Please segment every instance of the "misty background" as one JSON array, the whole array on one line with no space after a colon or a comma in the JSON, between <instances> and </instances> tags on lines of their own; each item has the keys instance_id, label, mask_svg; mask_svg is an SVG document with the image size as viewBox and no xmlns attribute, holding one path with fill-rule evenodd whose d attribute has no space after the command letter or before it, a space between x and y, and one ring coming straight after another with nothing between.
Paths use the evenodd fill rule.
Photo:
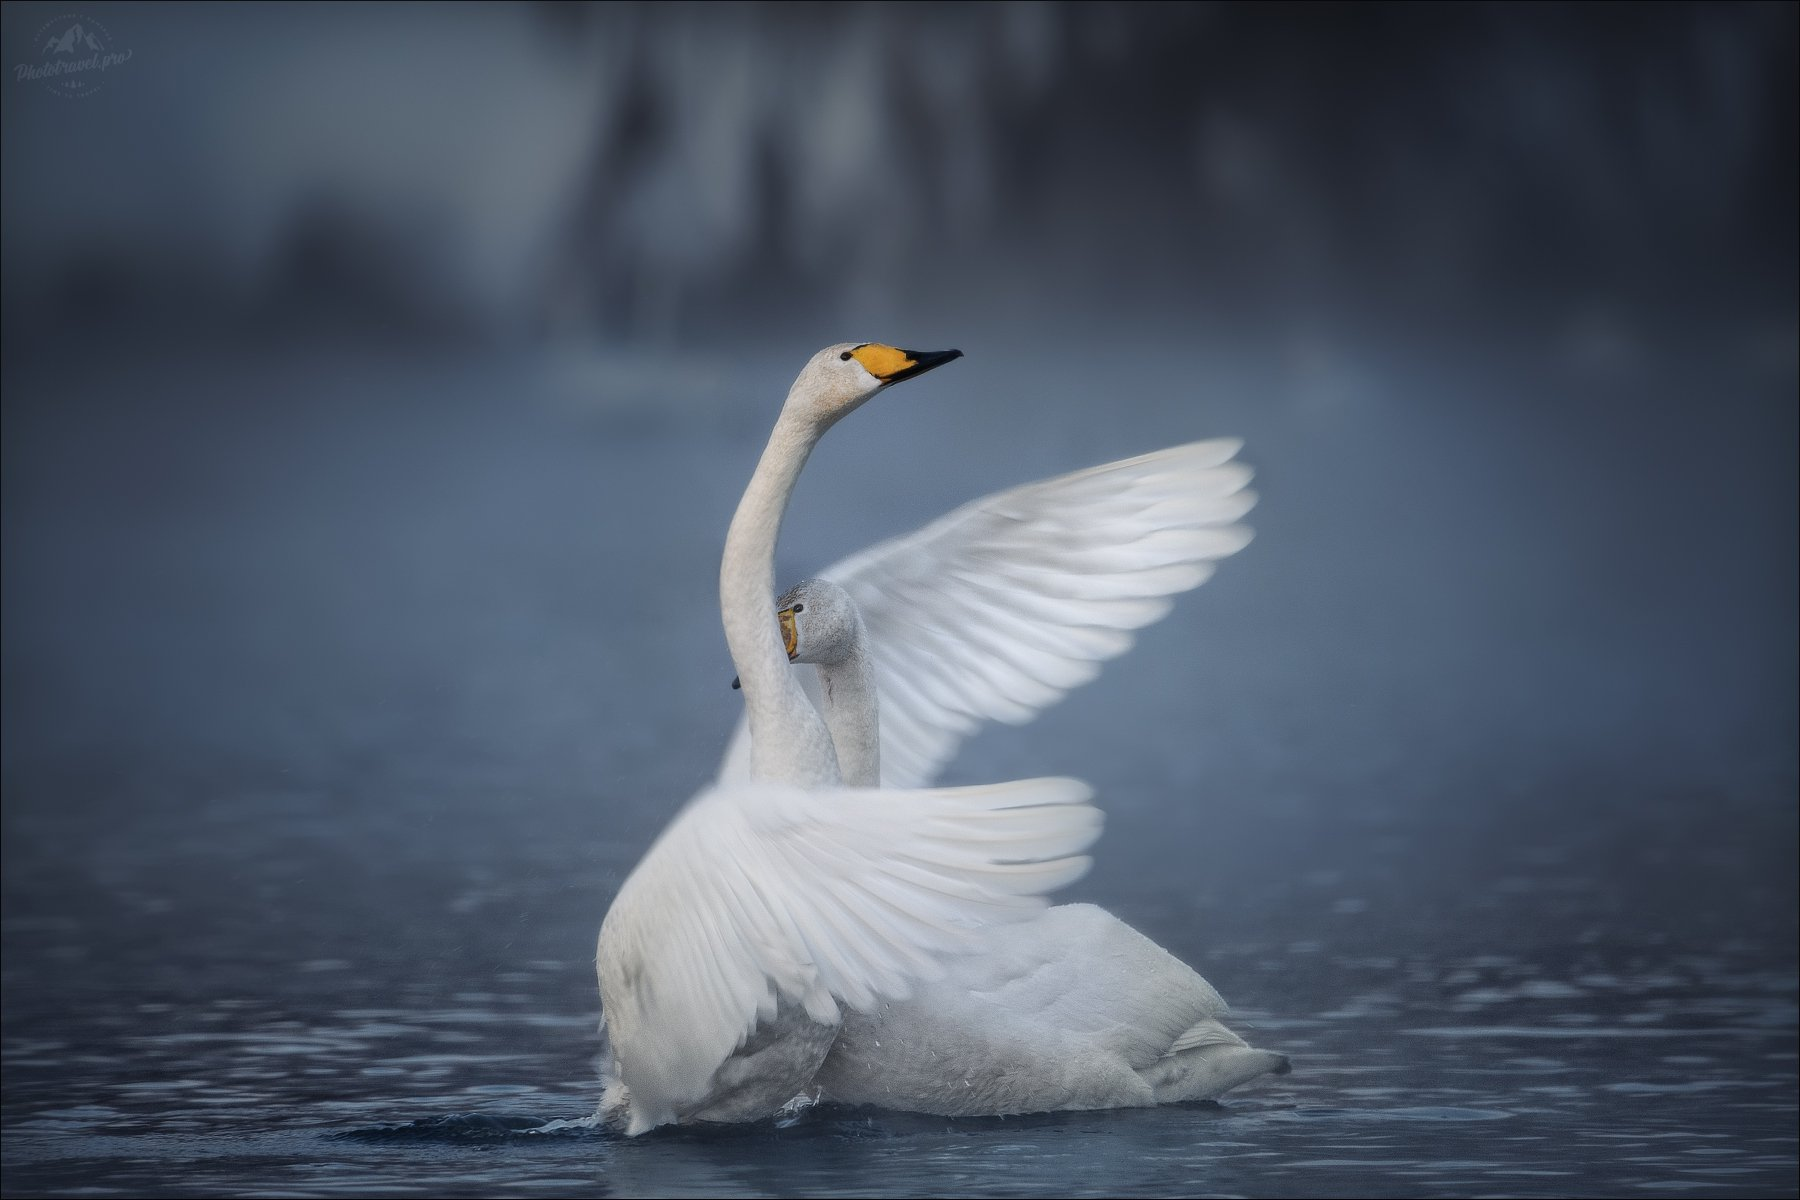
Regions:
<instances>
[{"instance_id":1,"label":"misty background","mask_svg":"<svg viewBox=\"0 0 1800 1200\"><path fill-rule=\"evenodd\" d=\"M1687 1095L1699 1074L1785 1087L1785 1107L1715 1112L1735 1129L1786 1120L1786 1163L1746 1177L1791 1192L1796 904L1796 7L1792 5L12 5L0 10L7 74L0 123L6 1111L10 1184L142 1188L143 1141L112 1152L52 1137L93 1127L186 1136L418 1116L534 1087L556 1116L593 1106L593 936L614 890L676 806L712 774L740 705L716 614L723 529L794 373L820 345L862 338L967 355L835 428L806 470L777 557L782 585L991 490L1196 438L1240 435L1258 475L1257 539L1093 682L1025 728L984 732L951 768L951 783L1064 772L1093 781L1110 824L1075 898L1102 902L1205 972L1271 1047L1294 1053L1299 1104L1340 1105L1351 1064L1457 1020L1492 1028L1755 1026L1758 1052L1655 1067L1604 1038L1565 1069ZM27 77L73 20L122 61L79 96ZM1697 1169L1693 1159L1611 1167L1595 1142L1563 1191ZM454 1062L408 1016L483 1048ZM137 1087L174 1077L206 1081L192 1104ZM193 1168L230 1191L249 1177L217 1163ZM312 1144L276 1157L304 1183ZM1478 1185L1425 1173L1425 1191Z\"/></svg>"},{"instance_id":2,"label":"misty background","mask_svg":"<svg viewBox=\"0 0 1800 1200\"><path fill-rule=\"evenodd\" d=\"M503 337L560 336L669 342L735 336L785 321L894 319L917 308L967 319L996 307L1125 313L1133 321L1293 326L1381 316L1619 340L1697 318L1779 322L1793 305L1793 8L1787 5L1391 6L1023 5L817 5L367 6L336 14L301 5L89 7L131 57L92 105L54 104L41 88L15 87L5 109L5 296L10 318L40 327L150 309L217 329L318 309ZM9 63L29 61L49 8L21 3L5 16Z\"/></svg>"}]
</instances>

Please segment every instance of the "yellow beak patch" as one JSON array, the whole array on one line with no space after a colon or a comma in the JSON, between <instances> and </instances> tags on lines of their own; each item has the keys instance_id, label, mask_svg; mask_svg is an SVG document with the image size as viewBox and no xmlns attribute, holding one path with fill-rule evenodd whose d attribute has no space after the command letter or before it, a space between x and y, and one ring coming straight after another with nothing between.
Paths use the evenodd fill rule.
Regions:
<instances>
[{"instance_id":1,"label":"yellow beak patch","mask_svg":"<svg viewBox=\"0 0 1800 1200\"><path fill-rule=\"evenodd\" d=\"M791 662L794 658L797 647L797 635L794 623L794 616L792 608L786 608L778 611L778 618L783 637L785 649Z\"/></svg>"},{"instance_id":2,"label":"yellow beak patch","mask_svg":"<svg viewBox=\"0 0 1800 1200\"><path fill-rule=\"evenodd\" d=\"M885 381L892 376L916 365L916 361L903 351L884 344L870 343L853 350L854 357L874 376Z\"/></svg>"}]
</instances>

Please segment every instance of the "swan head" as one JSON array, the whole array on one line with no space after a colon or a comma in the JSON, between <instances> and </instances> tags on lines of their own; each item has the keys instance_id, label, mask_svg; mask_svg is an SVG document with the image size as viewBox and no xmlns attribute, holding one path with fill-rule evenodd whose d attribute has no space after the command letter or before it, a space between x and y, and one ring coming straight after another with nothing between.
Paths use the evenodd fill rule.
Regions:
<instances>
[{"instance_id":1,"label":"swan head","mask_svg":"<svg viewBox=\"0 0 1800 1200\"><path fill-rule=\"evenodd\" d=\"M814 578L801 581L777 600L777 617L790 662L832 666L843 662L861 647L864 634L859 611L850 596L838 585L827 580ZM740 689L741 680L734 677L731 688Z\"/></svg>"},{"instance_id":2,"label":"swan head","mask_svg":"<svg viewBox=\"0 0 1800 1200\"><path fill-rule=\"evenodd\" d=\"M858 648L863 634L859 614L852 598L839 585L816 577L797 584L778 600L778 617L790 662L830 665L842 662Z\"/></svg>"},{"instance_id":3,"label":"swan head","mask_svg":"<svg viewBox=\"0 0 1800 1200\"><path fill-rule=\"evenodd\" d=\"M824 430L887 386L909 379L962 356L961 350L933 351L910 351L875 342L853 343L831 345L815 354L799 374L789 394L786 407Z\"/></svg>"}]
</instances>

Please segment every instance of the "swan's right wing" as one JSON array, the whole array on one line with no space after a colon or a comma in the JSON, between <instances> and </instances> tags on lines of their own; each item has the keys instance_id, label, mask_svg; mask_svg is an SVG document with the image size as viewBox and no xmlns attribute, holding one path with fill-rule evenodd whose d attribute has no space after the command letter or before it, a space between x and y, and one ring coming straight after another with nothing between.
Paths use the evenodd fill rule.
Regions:
<instances>
[{"instance_id":1,"label":"swan's right wing","mask_svg":"<svg viewBox=\"0 0 1800 1200\"><path fill-rule=\"evenodd\" d=\"M702 795L677 816L622 887L600 930L598 967L606 1024L620 1073L631 1094L633 1134L677 1118L704 1099L715 1072L786 995L822 1023L838 1021L841 1003L866 1012L880 1000L905 998L914 980L938 976L940 957L970 948L978 928L1041 911L1041 895L1081 876L1089 862L1079 854L1098 836L1102 819L1085 784L1069 779L1049 778L978 787L913 791L881 789L807 789L764 783L729 786Z\"/></svg>"},{"instance_id":2,"label":"swan's right wing","mask_svg":"<svg viewBox=\"0 0 1800 1200\"><path fill-rule=\"evenodd\" d=\"M933 781L964 739L986 721L1027 722L1131 646L1135 630L1166 616L1173 595L1196 586L1211 576L1215 562L1244 548L1252 534L1238 522L1255 503L1249 468L1231 460L1242 444L1233 438L1182 445L1010 489L972 502L909 535L883 542L821 573L847 590L861 611L875 664L880 701L882 780L889 786L918 787Z\"/></svg>"}]
</instances>

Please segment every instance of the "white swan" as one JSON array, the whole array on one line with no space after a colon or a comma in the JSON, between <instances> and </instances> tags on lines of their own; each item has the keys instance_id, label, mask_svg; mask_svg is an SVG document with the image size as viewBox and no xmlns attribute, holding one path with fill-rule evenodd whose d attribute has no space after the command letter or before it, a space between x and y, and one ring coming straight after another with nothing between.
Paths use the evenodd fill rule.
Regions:
<instances>
[{"instance_id":1,"label":"white swan","mask_svg":"<svg viewBox=\"0 0 1800 1200\"><path fill-rule=\"evenodd\" d=\"M916 787L931 784L965 738L987 720L1023 724L1065 693L1097 676L1102 663L1128 650L1137 630L1169 612L1173 596L1210 578L1216 562L1248 545L1252 533L1238 523L1255 503L1249 468L1232 460L1242 442L1219 439L1186 444L1009 489L971 502L913 533L877 544L820 572L848 592L865 623L880 707L880 780L889 786ZM754 738L748 719L739 722L718 775L721 783L749 777ZM804 685L816 692L808 671Z\"/></svg>"},{"instance_id":2,"label":"white swan","mask_svg":"<svg viewBox=\"0 0 1800 1200\"><path fill-rule=\"evenodd\" d=\"M1201 976L1119 919L1093 905L1056 906L1031 922L982 932L978 953L952 960L945 976L871 1013L850 1013L816 1079L825 1100L950 1115L989 1115L1147 1105L1209 1099L1262 1074L1288 1070L1285 1056L1252 1048L1222 1023L1227 1005ZM823 715L840 757L845 784L875 787L880 781L879 697L865 625L848 593L828 580L807 580L782 596L778 620L791 661L817 666Z\"/></svg>"},{"instance_id":3,"label":"white swan","mask_svg":"<svg viewBox=\"0 0 1800 1200\"><path fill-rule=\"evenodd\" d=\"M679 813L623 884L601 926L596 959L609 1061L599 1116L634 1135L668 1122L749 1120L768 1116L806 1092L835 1036L845 1008L868 1012L941 971L940 958L968 949L986 923L1032 916L1043 906L1037 895L1079 877L1101 822L1084 785L1068 779L1039 779L984 787L915 791L844 788L828 733L791 673L771 611L774 546L794 482L821 434L879 390L958 356L956 351L920 355L877 344L844 344L819 352L797 378L730 526L720 570L721 611L729 646L742 680L755 745L748 779L702 792Z\"/></svg>"}]
</instances>

